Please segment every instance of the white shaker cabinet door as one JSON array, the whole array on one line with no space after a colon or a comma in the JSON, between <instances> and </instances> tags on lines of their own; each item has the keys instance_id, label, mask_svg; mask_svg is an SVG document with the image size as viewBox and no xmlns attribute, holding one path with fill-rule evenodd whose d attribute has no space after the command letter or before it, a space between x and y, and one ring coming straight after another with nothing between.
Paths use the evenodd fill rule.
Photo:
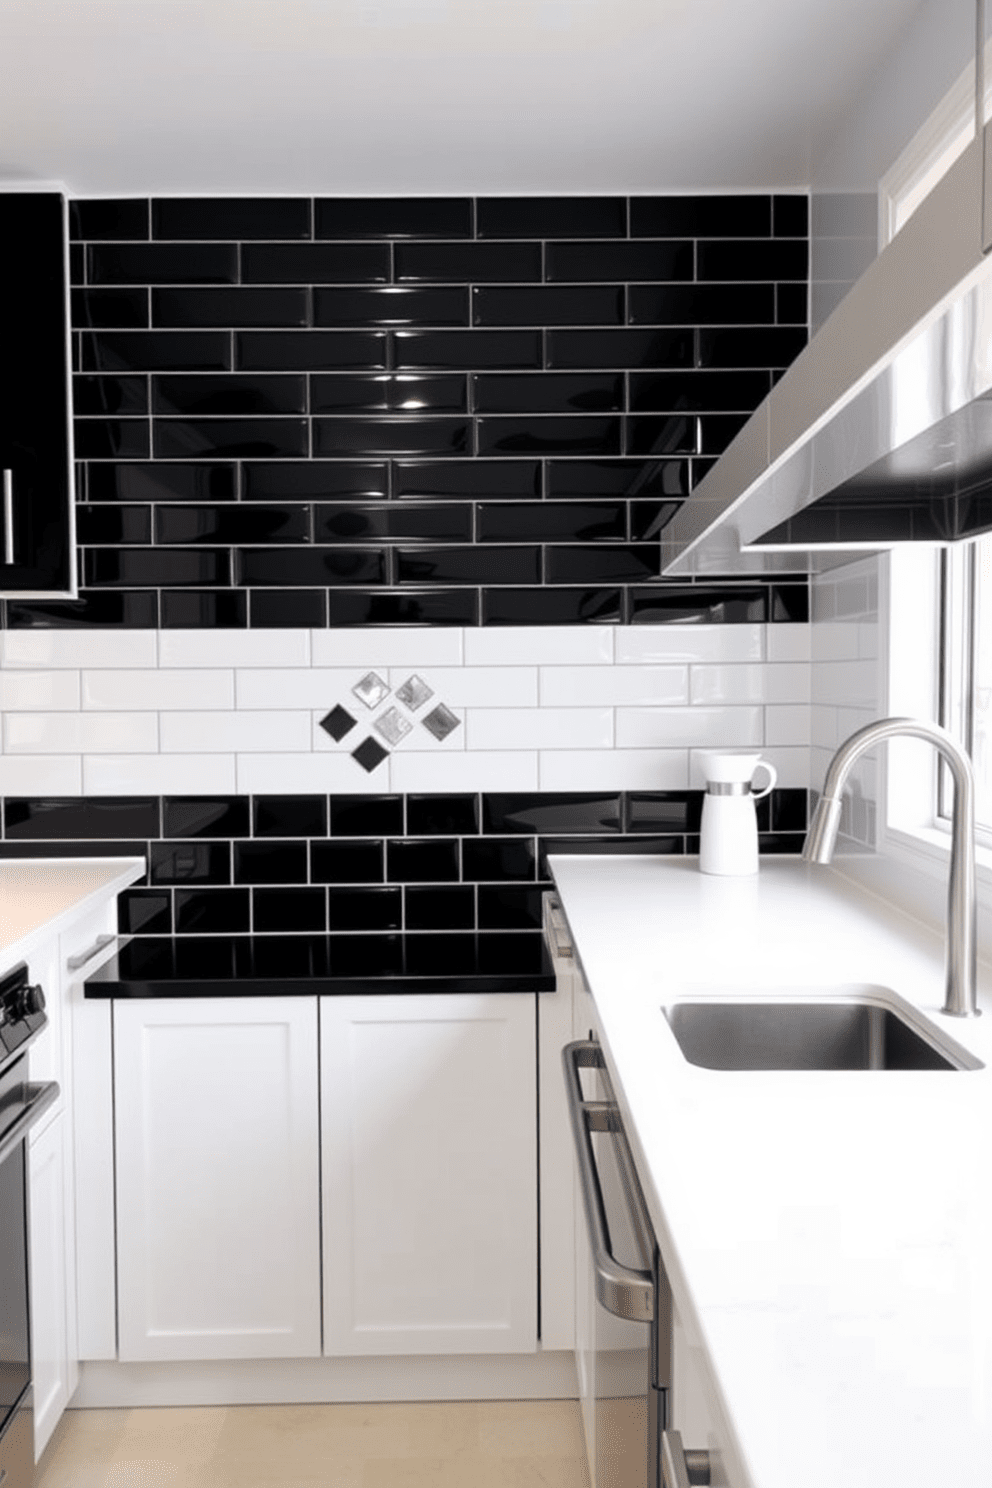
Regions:
<instances>
[{"instance_id":1,"label":"white shaker cabinet door","mask_svg":"<svg viewBox=\"0 0 992 1488\"><path fill-rule=\"evenodd\" d=\"M534 995L425 995L321 998L321 1101L322 1113L325 1352L332 1355L526 1352L536 1350L537 1252L535 1002Z\"/></svg>"},{"instance_id":2,"label":"white shaker cabinet door","mask_svg":"<svg viewBox=\"0 0 992 1488\"><path fill-rule=\"evenodd\" d=\"M66 1181L67 1177L66 1120L61 1115L38 1134L28 1147L28 1196L30 1247L29 1262L35 1458L37 1462L75 1388L76 1360L70 1360L69 1298L68 1294Z\"/></svg>"},{"instance_id":3,"label":"white shaker cabinet door","mask_svg":"<svg viewBox=\"0 0 992 1488\"><path fill-rule=\"evenodd\" d=\"M316 998L119 1000L114 1007L115 1114L117 1171L119 1357L123 1360L188 1360L317 1356L320 1352L320 1301L317 1027Z\"/></svg>"}]
</instances>

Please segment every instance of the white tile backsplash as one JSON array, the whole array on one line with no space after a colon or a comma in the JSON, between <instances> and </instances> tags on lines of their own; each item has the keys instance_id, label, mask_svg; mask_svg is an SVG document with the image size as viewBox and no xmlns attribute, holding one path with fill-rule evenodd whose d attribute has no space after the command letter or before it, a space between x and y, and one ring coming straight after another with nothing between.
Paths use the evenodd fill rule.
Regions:
<instances>
[{"instance_id":1,"label":"white tile backsplash","mask_svg":"<svg viewBox=\"0 0 992 1488\"><path fill-rule=\"evenodd\" d=\"M756 746L786 752L793 777L826 710L831 730L842 726L840 702L852 707L851 677L824 684L836 707L818 695L819 715L810 711L810 652L817 655L815 624L587 627L121 632L8 632L0 637L5 787L11 794L428 791L480 790L686 789L691 749ZM368 773L351 756L389 706L414 725L380 765ZM351 690L371 670L384 679L390 693L370 711ZM440 743L421 724L439 703L453 711L460 724ZM337 743L318 724L338 704L349 711L357 725ZM418 708L403 706L395 691L415 673L433 692ZM870 646L871 615L861 612L858 657ZM867 603L868 582L844 592ZM859 659L864 675L863 696L875 661ZM838 624L836 594L829 603Z\"/></svg>"}]
</instances>

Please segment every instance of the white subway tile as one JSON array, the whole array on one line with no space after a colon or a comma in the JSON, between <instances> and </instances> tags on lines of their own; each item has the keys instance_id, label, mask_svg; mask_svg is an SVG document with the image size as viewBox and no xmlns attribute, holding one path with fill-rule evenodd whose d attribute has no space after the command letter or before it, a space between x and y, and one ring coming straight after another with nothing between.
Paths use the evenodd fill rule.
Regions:
<instances>
[{"instance_id":1,"label":"white subway tile","mask_svg":"<svg viewBox=\"0 0 992 1488\"><path fill-rule=\"evenodd\" d=\"M811 659L812 649L812 628L811 624L791 623L776 623L765 626L765 651L766 659L771 662L807 662Z\"/></svg>"},{"instance_id":2,"label":"white subway tile","mask_svg":"<svg viewBox=\"0 0 992 1488\"><path fill-rule=\"evenodd\" d=\"M808 704L774 705L765 707L765 746L775 745L808 746L811 738L811 710Z\"/></svg>"},{"instance_id":3,"label":"white subway tile","mask_svg":"<svg viewBox=\"0 0 992 1488\"><path fill-rule=\"evenodd\" d=\"M70 630L46 630L42 631L8 631L2 636L3 666L7 668L154 668L157 663L157 632L153 630L114 630L102 631Z\"/></svg>"},{"instance_id":4,"label":"white subway tile","mask_svg":"<svg viewBox=\"0 0 992 1488\"><path fill-rule=\"evenodd\" d=\"M87 670L82 672L82 705L84 709L137 710L229 709L234 707L233 672L216 670L124 671Z\"/></svg>"},{"instance_id":5,"label":"white subway tile","mask_svg":"<svg viewBox=\"0 0 992 1488\"><path fill-rule=\"evenodd\" d=\"M803 663L766 664L760 665L735 665L693 666L690 671L690 696L693 704L768 702L807 702L810 695L810 667Z\"/></svg>"},{"instance_id":6,"label":"white subway tile","mask_svg":"<svg viewBox=\"0 0 992 1488\"><path fill-rule=\"evenodd\" d=\"M156 753L159 747L158 716L154 713L56 713L8 714L4 719L4 750L9 754L112 753Z\"/></svg>"},{"instance_id":7,"label":"white subway tile","mask_svg":"<svg viewBox=\"0 0 992 1488\"><path fill-rule=\"evenodd\" d=\"M831 620L816 623L812 627L811 653L814 664L824 662L843 661L857 658L859 645L858 623L848 620Z\"/></svg>"},{"instance_id":8,"label":"white subway tile","mask_svg":"<svg viewBox=\"0 0 992 1488\"><path fill-rule=\"evenodd\" d=\"M541 751L539 758L540 789L553 791L578 790L684 790L688 788L688 752L684 750L615 750L562 751Z\"/></svg>"},{"instance_id":9,"label":"white subway tile","mask_svg":"<svg viewBox=\"0 0 992 1488\"><path fill-rule=\"evenodd\" d=\"M396 791L448 792L453 791L530 791L540 789L537 752L521 751L472 751L440 758L425 754L399 753L391 758L391 788Z\"/></svg>"},{"instance_id":10,"label":"white subway tile","mask_svg":"<svg viewBox=\"0 0 992 1488\"><path fill-rule=\"evenodd\" d=\"M848 707L870 708L877 705L880 693L878 664L875 660L853 661L842 662L819 662L814 664L812 678L813 702Z\"/></svg>"},{"instance_id":11,"label":"white subway tile","mask_svg":"<svg viewBox=\"0 0 992 1488\"><path fill-rule=\"evenodd\" d=\"M807 788L810 783L810 750L806 747L776 747L761 749L762 758L768 760L776 769L778 773L777 786L784 788Z\"/></svg>"},{"instance_id":12,"label":"white subway tile","mask_svg":"<svg viewBox=\"0 0 992 1488\"><path fill-rule=\"evenodd\" d=\"M530 749L553 748L564 749L609 748L613 745L613 710L608 708L567 708L493 709L479 708L468 711L467 720L467 750Z\"/></svg>"},{"instance_id":13,"label":"white subway tile","mask_svg":"<svg viewBox=\"0 0 992 1488\"><path fill-rule=\"evenodd\" d=\"M463 660L463 629L458 627L402 628L362 627L343 629L316 630L312 632L312 665L327 667L357 667L363 670L408 666L413 670L429 666L459 666Z\"/></svg>"},{"instance_id":14,"label":"white subway tile","mask_svg":"<svg viewBox=\"0 0 992 1488\"><path fill-rule=\"evenodd\" d=\"M240 668L235 671L237 708L242 709L273 709L292 708L319 709L324 714L339 703L360 720L371 717L372 711L350 691L367 672L374 671L388 684L388 668L367 666L363 668L314 668L256 669Z\"/></svg>"},{"instance_id":15,"label":"white subway tile","mask_svg":"<svg viewBox=\"0 0 992 1488\"><path fill-rule=\"evenodd\" d=\"M207 753L242 752L311 752L311 714L305 711L287 712L241 710L234 712L177 712L161 714L161 748L164 753L203 752Z\"/></svg>"},{"instance_id":16,"label":"white subway tile","mask_svg":"<svg viewBox=\"0 0 992 1488\"><path fill-rule=\"evenodd\" d=\"M581 626L488 627L465 630L465 662L470 665L550 664L556 663L581 665L608 664L614 660L614 627L589 625Z\"/></svg>"},{"instance_id":17,"label":"white subway tile","mask_svg":"<svg viewBox=\"0 0 992 1488\"><path fill-rule=\"evenodd\" d=\"M769 627L759 624L715 624L711 625L670 625L622 627L616 635L616 660L622 663L760 662L765 657L765 633L767 629L788 627Z\"/></svg>"},{"instance_id":18,"label":"white subway tile","mask_svg":"<svg viewBox=\"0 0 992 1488\"><path fill-rule=\"evenodd\" d=\"M535 706L538 702L538 669L534 667L510 666L466 666L457 668L391 668L387 678L395 691L414 673L433 689L434 696L412 716L421 717L441 700L450 706Z\"/></svg>"},{"instance_id":19,"label":"white subway tile","mask_svg":"<svg viewBox=\"0 0 992 1488\"><path fill-rule=\"evenodd\" d=\"M0 710L76 711L80 705L80 683L78 671L71 670L27 671L0 672Z\"/></svg>"},{"instance_id":20,"label":"white subway tile","mask_svg":"<svg viewBox=\"0 0 992 1488\"><path fill-rule=\"evenodd\" d=\"M390 790L389 761L384 761L371 773L366 771L347 753L336 755L260 753L238 755L237 760L237 789L239 793L291 794L329 792L358 794Z\"/></svg>"},{"instance_id":21,"label":"white subway tile","mask_svg":"<svg viewBox=\"0 0 992 1488\"><path fill-rule=\"evenodd\" d=\"M47 756L0 756L0 795L13 796L79 796L82 792L82 763L79 755Z\"/></svg>"},{"instance_id":22,"label":"white subway tile","mask_svg":"<svg viewBox=\"0 0 992 1488\"><path fill-rule=\"evenodd\" d=\"M542 667L540 671L540 697L542 706L576 706L638 704L672 705L685 704L688 699L688 668L681 666L616 665L609 667Z\"/></svg>"},{"instance_id":23,"label":"white subway tile","mask_svg":"<svg viewBox=\"0 0 992 1488\"><path fill-rule=\"evenodd\" d=\"M144 794L202 794L216 792L232 795L236 790L235 756L206 754L160 755L150 756L124 755L83 757L83 795Z\"/></svg>"},{"instance_id":24,"label":"white subway tile","mask_svg":"<svg viewBox=\"0 0 992 1488\"><path fill-rule=\"evenodd\" d=\"M303 629L263 629L223 629L163 630L159 639L159 667L304 667L310 665L310 631Z\"/></svg>"},{"instance_id":25,"label":"white subway tile","mask_svg":"<svg viewBox=\"0 0 992 1488\"><path fill-rule=\"evenodd\" d=\"M618 708L616 716L616 742L618 748L718 748L761 744L763 733L763 710L760 706L740 707L700 707L685 709Z\"/></svg>"}]
</instances>

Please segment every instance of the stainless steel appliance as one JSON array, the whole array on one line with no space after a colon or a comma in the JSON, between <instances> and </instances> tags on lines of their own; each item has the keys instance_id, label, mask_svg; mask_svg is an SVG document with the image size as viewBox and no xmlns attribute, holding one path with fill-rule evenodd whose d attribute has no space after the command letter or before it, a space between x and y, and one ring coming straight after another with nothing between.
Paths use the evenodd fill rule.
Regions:
<instances>
[{"instance_id":1,"label":"stainless steel appliance","mask_svg":"<svg viewBox=\"0 0 992 1488\"><path fill-rule=\"evenodd\" d=\"M56 1082L33 1083L28 1080L26 1049L46 1024L43 990L30 984L27 966L22 964L0 980L0 1485L4 1488L30 1488L34 1474L34 1453L31 1384L30 1317L28 1272L27 1139L31 1127L60 1094Z\"/></svg>"}]
</instances>

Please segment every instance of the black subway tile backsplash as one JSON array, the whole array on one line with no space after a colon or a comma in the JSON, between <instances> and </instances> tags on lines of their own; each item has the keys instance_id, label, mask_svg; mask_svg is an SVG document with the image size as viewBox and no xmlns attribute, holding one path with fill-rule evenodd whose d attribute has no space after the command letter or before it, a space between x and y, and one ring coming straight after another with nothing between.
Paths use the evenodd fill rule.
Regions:
<instances>
[{"instance_id":1,"label":"black subway tile backsplash","mask_svg":"<svg viewBox=\"0 0 992 1488\"><path fill-rule=\"evenodd\" d=\"M684 595L689 586L660 578L648 551L671 516L807 340L808 197L786 193L700 197L172 198L71 202L76 438L83 588L77 601L2 601L8 626L257 626L662 623L676 613L732 621L743 613L739 591ZM747 611L787 621L808 612L799 582L776 600L768 582Z\"/></svg>"}]
</instances>

